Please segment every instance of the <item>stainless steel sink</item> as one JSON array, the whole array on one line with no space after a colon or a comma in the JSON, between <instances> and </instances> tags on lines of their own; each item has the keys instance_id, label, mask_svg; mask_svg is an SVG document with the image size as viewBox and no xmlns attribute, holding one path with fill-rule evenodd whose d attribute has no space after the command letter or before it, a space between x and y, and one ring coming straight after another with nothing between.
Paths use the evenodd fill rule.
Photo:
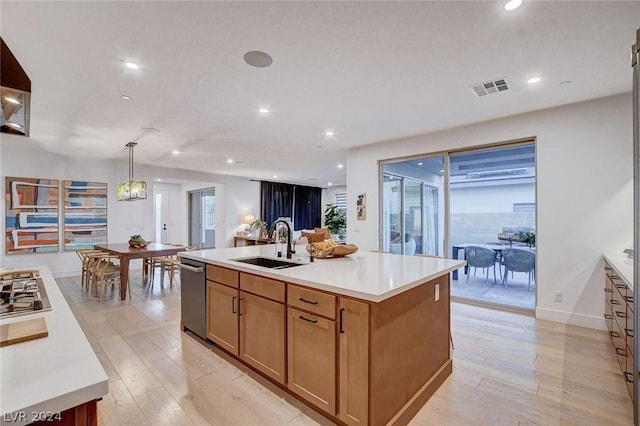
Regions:
<instances>
[{"instance_id":1,"label":"stainless steel sink","mask_svg":"<svg viewBox=\"0 0 640 426\"><path fill-rule=\"evenodd\" d=\"M277 259L262 257L251 257L249 258L230 259L230 260L245 263L263 267L273 269L281 269L299 266L303 264L279 260Z\"/></svg>"}]
</instances>

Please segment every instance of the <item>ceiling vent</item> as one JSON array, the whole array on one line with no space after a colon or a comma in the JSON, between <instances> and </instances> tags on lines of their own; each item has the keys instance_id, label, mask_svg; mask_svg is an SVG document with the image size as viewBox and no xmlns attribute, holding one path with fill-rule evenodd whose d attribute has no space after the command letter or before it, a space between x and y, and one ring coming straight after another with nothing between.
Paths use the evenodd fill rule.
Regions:
<instances>
[{"instance_id":1,"label":"ceiling vent","mask_svg":"<svg viewBox=\"0 0 640 426\"><path fill-rule=\"evenodd\" d=\"M500 78L487 82L478 84L471 87L470 88L478 98L488 95L507 91L509 89L508 84L506 78Z\"/></svg>"}]
</instances>

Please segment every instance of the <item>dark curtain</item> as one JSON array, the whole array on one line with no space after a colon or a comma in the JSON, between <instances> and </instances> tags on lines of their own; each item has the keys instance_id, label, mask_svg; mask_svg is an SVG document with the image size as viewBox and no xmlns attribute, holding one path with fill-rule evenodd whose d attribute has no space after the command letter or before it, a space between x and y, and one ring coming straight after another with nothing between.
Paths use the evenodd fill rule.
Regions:
<instances>
[{"instance_id":1,"label":"dark curtain","mask_svg":"<svg viewBox=\"0 0 640 426\"><path fill-rule=\"evenodd\" d=\"M294 186L290 184L261 181L261 219L266 222L269 227L278 217L292 217L292 212Z\"/></svg>"},{"instance_id":2,"label":"dark curtain","mask_svg":"<svg viewBox=\"0 0 640 426\"><path fill-rule=\"evenodd\" d=\"M322 190L321 188L302 186L295 186L294 209L294 226L295 230L306 229L311 229L321 226L321 221L322 209L321 202Z\"/></svg>"}]
</instances>

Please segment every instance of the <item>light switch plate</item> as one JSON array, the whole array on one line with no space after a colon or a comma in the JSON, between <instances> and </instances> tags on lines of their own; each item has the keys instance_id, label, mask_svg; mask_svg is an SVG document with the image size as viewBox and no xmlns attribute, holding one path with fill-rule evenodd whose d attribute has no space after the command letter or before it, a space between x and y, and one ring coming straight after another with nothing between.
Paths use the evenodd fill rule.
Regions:
<instances>
[{"instance_id":1,"label":"light switch plate","mask_svg":"<svg viewBox=\"0 0 640 426\"><path fill-rule=\"evenodd\" d=\"M435 300L436 302L439 301L440 296L439 292L440 294L439 284L436 284L435 287Z\"/></svg>"}]
</instances>

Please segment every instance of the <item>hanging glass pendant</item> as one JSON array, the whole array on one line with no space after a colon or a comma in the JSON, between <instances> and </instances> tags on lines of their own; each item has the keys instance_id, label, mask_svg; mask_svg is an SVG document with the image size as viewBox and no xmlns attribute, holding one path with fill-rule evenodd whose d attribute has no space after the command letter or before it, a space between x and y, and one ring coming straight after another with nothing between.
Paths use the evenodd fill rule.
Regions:
<instances>
[{"instance_id":1,"label":"hanging glass pendant","mask_svg":"<svg viewBox=\"0 0 640 426\"><path fill-rule=\"evenodd\" d=\"M135 142L130 142L125 146L129 148L129 181L118 183L116 186L116 197L117 201L134 201L147 199L147 183L144 181L136 181L133 176L133 148L138 144Z\"/></svg>"}]
</instances>

